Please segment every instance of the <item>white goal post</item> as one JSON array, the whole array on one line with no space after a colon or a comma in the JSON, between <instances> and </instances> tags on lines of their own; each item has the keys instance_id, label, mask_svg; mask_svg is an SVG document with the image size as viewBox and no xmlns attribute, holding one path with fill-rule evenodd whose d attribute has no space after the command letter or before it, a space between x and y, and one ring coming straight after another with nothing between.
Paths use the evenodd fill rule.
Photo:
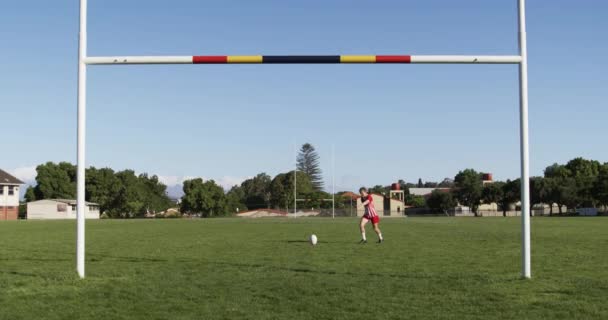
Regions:
<instances>
[{"instance_id":1,"label":"white goal post","mask_svg":"<svg viewBox=\"0 0 608 320\"><path fill-rule=\"evenodd\" d=\"M80 21L78 71L77 137L77 271L80 278L85 278L85 181L86 93L87 65L144 64L240 64L245 63L268 64L319 64L348 63L413 64L417 63L426 64L519 64L520 128L521 203L522 269L522 278L531 278L529 166L528 105L528 81L525 0L518 0L519 55L507 55L497 56L479 55L469 56L447 55L339 55L313 56L302 55L270 56L258 55L236 56L134 56L90 57L87 54L87 0L80 0Z\"/></svg>"}]
</instances>

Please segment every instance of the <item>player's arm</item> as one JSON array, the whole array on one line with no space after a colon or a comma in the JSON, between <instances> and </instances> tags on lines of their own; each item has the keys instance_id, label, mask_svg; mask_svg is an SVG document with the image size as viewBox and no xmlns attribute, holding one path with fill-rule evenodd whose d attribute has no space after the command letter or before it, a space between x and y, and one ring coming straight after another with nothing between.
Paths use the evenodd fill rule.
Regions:
<instances>
[{"instance_id":1,"label":"player's arm","mask_svg":"<svg viewBox=\"0 0 608 320\"><path fill-rule=\"evenodd\" d=\"M371 204L371 202L373 198L372 199L371 195L368 195L366 201L365 200L362 204L363 206L367 206L370 202Z\"/></svg>"}]
</instances>

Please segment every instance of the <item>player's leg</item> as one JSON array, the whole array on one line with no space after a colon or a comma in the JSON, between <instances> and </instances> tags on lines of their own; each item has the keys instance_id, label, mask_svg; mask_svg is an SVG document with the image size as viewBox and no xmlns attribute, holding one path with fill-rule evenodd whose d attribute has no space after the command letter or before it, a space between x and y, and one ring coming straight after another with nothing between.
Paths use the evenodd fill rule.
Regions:
<instances>
[{"instance_id":1,"label":"player's leg","mask_svg":"<svg viewBox=\"0 0 608 320\"><path fill-rule=\"evenodd\" d=\"M383 242L383 237L381 231L379 227L379 219L377 219L373 221L373 227L375 232L378 236L378 241L379 243Z\"/></svg>"},{"instance_id":2,"label":"player's leg","mask_svg":"<svg viewBox=\"0 0 608 320\"><path fill-rule=\"evenodd\" d=\"M368 222L369 221L365 216L361 218L360 223L360 230L362 237L362 241L361 239L360 243L366 243L367 241L366 239L365 226Z\"/></svg>"}]
</instances>

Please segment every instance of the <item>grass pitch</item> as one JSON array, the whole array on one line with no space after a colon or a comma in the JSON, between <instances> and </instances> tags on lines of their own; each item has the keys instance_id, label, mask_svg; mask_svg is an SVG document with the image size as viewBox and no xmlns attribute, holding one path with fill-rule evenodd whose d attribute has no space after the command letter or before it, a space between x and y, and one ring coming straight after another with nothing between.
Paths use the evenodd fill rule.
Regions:
<instances>
[{"instance_id":1,"label":"grass pitch","mask_svg":"<svg viewBox=\"0 0 608 320\"><path fill-rule=\"evenodd\" d=\"M520 280L520 221L516 218L431 218L383 219L381 225L386 242L380 245L374 243L375 235L368 229L369 244L358 245L357 219L244 219L87 221L86 280L78 279L75 272L75 221L25 221L0 223L0 319L377 319L608 319L608 218L592 218L532 218L532 280ZM312 232L319 236L319 244L314 248L305 241Z\"/></svg>"}]
</instances>

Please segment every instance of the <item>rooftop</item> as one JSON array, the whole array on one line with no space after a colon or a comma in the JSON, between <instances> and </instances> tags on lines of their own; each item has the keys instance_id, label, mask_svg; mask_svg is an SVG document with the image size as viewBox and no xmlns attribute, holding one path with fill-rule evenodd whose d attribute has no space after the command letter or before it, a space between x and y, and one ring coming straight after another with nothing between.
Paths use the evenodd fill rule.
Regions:
<instances>
[{"instance_id":1,"label":"rooftop","mask_svg":"<svg viewBox=\"0 0 608 320\"><path fill-rule=\"evenodd\" d=\"M409 188L409 191L411 195L422 196L428 195L432 193L433 191L437 190L446 192L450 190L450 188Z\"/></svg>"},{"instance_id":2,"label":"rooftop","mask_svg":"<svg viewBox=\"0 0 608 320\"><path fill-rule=\"evenodd\" d=\"M6 172L1 169L0 170L0 185L18 185L25 184L25 183L13 176Z\"/></svg>"}]
</instances>

